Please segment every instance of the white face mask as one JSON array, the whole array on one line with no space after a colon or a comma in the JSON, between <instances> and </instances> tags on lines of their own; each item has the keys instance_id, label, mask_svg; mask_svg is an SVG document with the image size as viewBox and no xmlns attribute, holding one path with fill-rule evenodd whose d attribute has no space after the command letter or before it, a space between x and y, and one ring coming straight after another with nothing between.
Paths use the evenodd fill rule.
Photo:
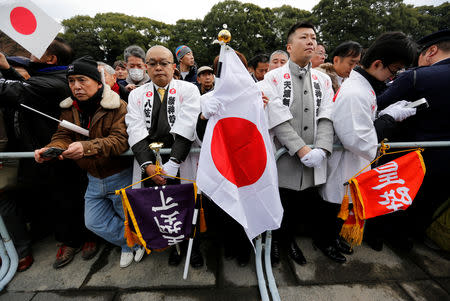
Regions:
<instances>
[{"instance_id":1,"label":"white face mask","mask_svg":"<svg viewBox=\"0 0 450 301\"><path fill-rule=\"evenodd\" d=\"M131 68L133 69L129 69L128 72L130 77L133 81L137 82L141 81L144 77L144 74L145 70L136 68Z\"/></svg>"}]
</instances>

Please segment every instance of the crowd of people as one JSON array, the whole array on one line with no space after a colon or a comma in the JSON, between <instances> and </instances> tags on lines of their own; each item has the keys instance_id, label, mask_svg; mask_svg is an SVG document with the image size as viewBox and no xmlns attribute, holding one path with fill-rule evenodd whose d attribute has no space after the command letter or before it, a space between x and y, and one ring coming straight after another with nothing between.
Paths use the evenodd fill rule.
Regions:
<instances>
[{"instance_id":1,"label":"crowd of people","mask_svg":"<svg viewBox=\"0 0 450 301\"><path fill-rule=\"evenodd\" d=\"M172 51L157 44L146 51L135 44L125 48L123 58L111 66L87 56L75 59L71 47L63 39L55 38L41 58L7 57L0 53L0 126L1 152L34 151L35 159L21 159L16 183L0 186L0 210L19 254L19 272L32 266L32 239L53 231L59 245L53 268L65 267L81 249L83 259L88 260L96 255L100 238L121 248L120 267L124 268L142 259L145 253L142 245L128 246L124 236L124 214L121 199L113 192L147 176L154 176L144 182L146 187L179 183L165 175L194 174L190 148L200 144L209 118L218 113L220 103L204 94L213 90L218 58L208 66L197 67L192 49L183 44ZM271 251L272 265L280 264L280 248L286 248L288 256L300 266L308 262L295 240L300 229L311 236L315 247L333 261L343 264L354 251L339 235L343 222L337 215L345 193L343 184L376 157L378 143L387 137L391 141L433 141L450 140L450 104L444 90L450 83L450 30L437 31L415 42L401 32L382 33L366 50L357 41L345 41L334 49L328 61L325 45L317 42L315 26L304 21L291 26L286 39L286 50L275 50L270 54L259 54L248 61L242 53L236 52L263 94L264 109L275 149L286 148L287 152L277 160L279 190L284 212L281 228L275 231ZM365 238L372 249L381 250L386 240L406 250L412 249L412 237L422 239L436 209L448 199L444 173L450 165L449 148L426 150L424 156L427 172L423 185L414 203L408 210L369 220ZM240 267L248 264L252 248L242 227L212 202L205 202L207 221L216 225L227 259L236 258ZM22 103L48 115L68 121L88 130L88 136L60 126L56 122L23 108ZM151 142L161 142L172 151L162 158L163 176L157 174L156 155L148 148ZM195 268L204 264L199 238L195 240L190 263ZM428 100L429 108L420 112L408 103L424 97ZM173 247L170 252L169 265L179 265L182 254ZM119 156L130 148L134 156ZM343 149L333 150L334 144L341 144ZM48 154L58 149L62 150L53 157Z\"/></svg>"}]
</instances>

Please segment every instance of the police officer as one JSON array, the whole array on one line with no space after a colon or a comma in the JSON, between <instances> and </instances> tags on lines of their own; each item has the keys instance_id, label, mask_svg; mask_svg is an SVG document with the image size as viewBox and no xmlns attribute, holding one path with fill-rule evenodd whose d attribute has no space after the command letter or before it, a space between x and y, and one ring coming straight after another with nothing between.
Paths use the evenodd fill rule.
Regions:
<instances>
[{"instance_id":1,"label":"police officer","mask_svg":"<svg viewBox=\"0 0 450 301\"><path fill-rule=\"evenodd\" d=\"M450 140L450 103L448 93L448 87L450 87L450 29L438 31L424 37L418 41L420 49L418 61L419 67L402 73L398 77L386 91L377 98L378 104L381 108L399 100L406 100L413 101L425 97L429 104L429 108L418 110L417 114L405 121L396 134L396 141L445 141ZM407 216L408 227L415 227L414 231L421 236L432 221L433 214L438 207L449 198L449 193L445 181L450 165L450 148L429 148L423 154L427 172L420 191L412 205L406 212Z\"/></svg>"}]
</instances>

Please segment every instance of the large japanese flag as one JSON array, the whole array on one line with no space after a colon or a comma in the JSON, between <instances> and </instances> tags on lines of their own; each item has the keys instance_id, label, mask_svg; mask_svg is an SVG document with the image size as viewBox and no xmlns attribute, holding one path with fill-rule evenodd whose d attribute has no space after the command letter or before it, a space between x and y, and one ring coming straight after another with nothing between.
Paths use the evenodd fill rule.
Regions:
<instances>
[{"instance_id":1,"label":"large japanese flag","mask_svg":"<svg viewBox=\"0 0 450 301\"><path fill-rule=\"evenodd\" d=\"M220 58L222 65L220 78L213 91L201 97L216 98L223 104L223 109L209 119L202 145L199 162L197 181L199 188L219 206L243 226L249 238L253 238L265 231L279 228L282 220L283 210L279 197L277 171L265 116L261 92L232 48L223 45Z\"/></svg>"},{"instance_id":2,"label":"large japanese flag","mask_svg":"<svg viewBox=\"0 0 450 301\"><path fill-rule=\"evenodd\" d=\"M0 29L7 35L35 56L41 58L49 45L53 40L62 27L62 26L50 17L32 2L27 0L0 0Z\"/></svg>"}]
</instances>

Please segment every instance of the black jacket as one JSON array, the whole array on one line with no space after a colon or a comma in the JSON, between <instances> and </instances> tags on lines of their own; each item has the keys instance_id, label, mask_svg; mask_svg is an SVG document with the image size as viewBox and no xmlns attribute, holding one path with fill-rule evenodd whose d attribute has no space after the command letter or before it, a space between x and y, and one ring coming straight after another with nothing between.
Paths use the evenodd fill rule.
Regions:
<instances>
[{"instance_id":1,"label":"black jacket","mask_svg":"<svg viewBox=\"0 0 450 301\"><path fill-rule=\"evenodd\" d=\"M14 137L8 137L16 142L13 150L18 151L31 151L44 146L51 140L51 136L56 130L58 123L45 117L21 107L20 104L24 104L58 119L60 115L60 110L59 103L64 99L71 95L66 76L66 66L50 66L31 73L31 78L25 80L19 75L12 70L2 72L5 78L0 79L0 107L4 108L6 112L6 128L13 129Z\"/></svg>"},{"instance_id":2,"label":"black jacket","mask_svg":"<svg viewBox=\"0 0 450 301\"><path fill-rule=\"evenodd\" d=\"M192 82L190 83L196 84L197 82L197 66L195 65L191 67L189 72L184 79L182 77L181 79L185 81ZM178 71L179 69L181 73L181 70L179 64L177 65Z\"/></svg>"}]
</instances>

